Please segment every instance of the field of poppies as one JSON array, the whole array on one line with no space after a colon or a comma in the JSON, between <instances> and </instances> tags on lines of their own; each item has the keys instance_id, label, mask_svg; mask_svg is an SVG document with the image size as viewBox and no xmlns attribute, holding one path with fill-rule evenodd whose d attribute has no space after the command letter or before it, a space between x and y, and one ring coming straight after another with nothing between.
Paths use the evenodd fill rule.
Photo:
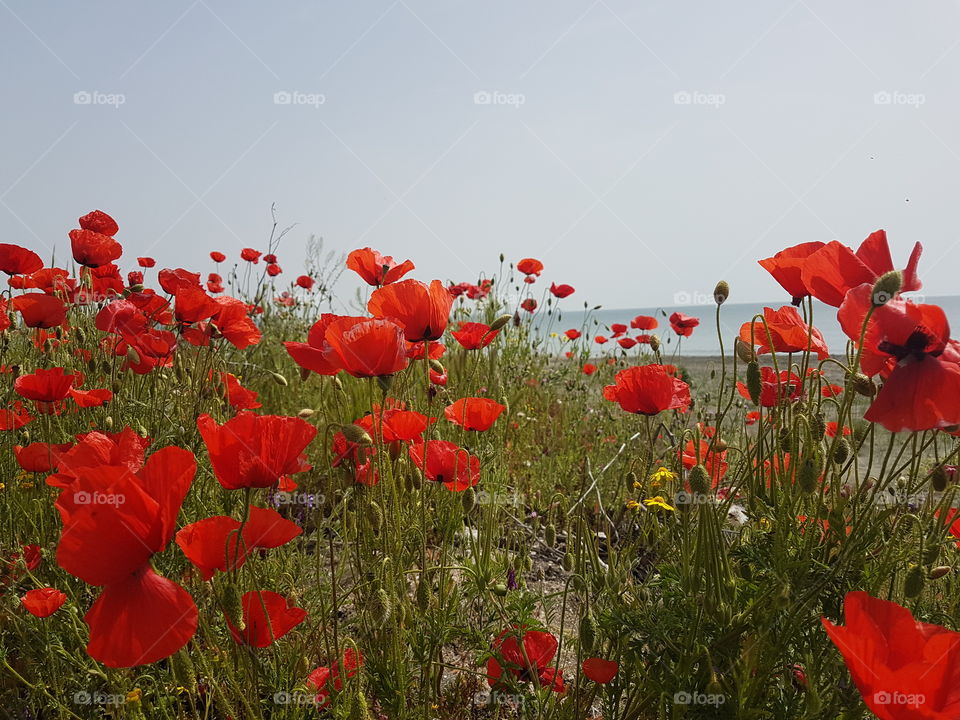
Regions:
<instances>
[{"instance_id":1,"label":"field of poppies","mask_svg":"<svg viewBox=\"0 0 960 720\"><path fill-rule=\"evenodd\" d=\"M941 309L901 295L919 289L919 244L900 271L881 230L854 249L839 242L805 243L759 261L784 289L783 308L761 308L735 337L724 337L720 320L731 289L721 280L714 290L716 319L625 317L622 324L566 326L563 311L581 308L576 292L534 258L503 258L494 277L417 279L415 265L366 248L289 272L276 232L263 249L210 253L210 268L158 268L153 258L126 258L117 221L93 210L70 232L72 263L51 268L31 249L0 243L0 268L9 278L0 303L0 464L0 716L15 718L295 719L300 718L859 718L960 719L960 589L955 572L960 524L955 504L960 423L960 348ZM708 363L666 353L663 337L717 333L717 356ZM355 272L368 289L350 316L332 313L331 278ZM829 349L815 326L813 297L834 308L849 342Z\"/></svg>"}]
</instances>

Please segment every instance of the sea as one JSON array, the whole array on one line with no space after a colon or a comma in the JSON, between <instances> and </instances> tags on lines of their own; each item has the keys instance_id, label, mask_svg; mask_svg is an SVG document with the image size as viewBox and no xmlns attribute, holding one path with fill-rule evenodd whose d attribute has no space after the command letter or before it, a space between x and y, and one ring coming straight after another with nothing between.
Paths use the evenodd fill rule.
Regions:
<instances>
[{"instance_id":1,"label":"sea","mask_svg":"<svg viewBox=\"0 0 960 720\"><path fill-rule=\"evenodd\" d=\"M621 323L628 325L627 336L634 337L639 334L657 334L661 339L663 356L669 356L678 349L678 338L671 329L668 318L675 311L700 319L700 324L691 335L680 340L679 353L690 356L716 356L720 354L716 325L716 306L712 303L614 309L600 308L572 311L555 308L548 314L544 309L535 314L533 325L536 334L543 339L545 345L556 352L572 348L562 336L567 329L576 329L584 335L577 343L588 341L592 356L611 355L622 351L614 339L601 346L593 342L593 337L599 334L611 338L610 324ZM749 322L757 314L762 314L764 306L777 310L787 302L728 303L721 305L720 323L725 353L729 354L742 325ZM832 354L844 354L848 342L837 321L837 309L814 301L813 310L813 324L822 334ZM943 308L954 332L960 336L960 296L921 296L914 294L910 297L913 301L938 305ZM655 316L660 324L654 331L628 329L630 322L637 315ZM638 348L627 352L636 352Z\"/></svg>"}]
</instances>

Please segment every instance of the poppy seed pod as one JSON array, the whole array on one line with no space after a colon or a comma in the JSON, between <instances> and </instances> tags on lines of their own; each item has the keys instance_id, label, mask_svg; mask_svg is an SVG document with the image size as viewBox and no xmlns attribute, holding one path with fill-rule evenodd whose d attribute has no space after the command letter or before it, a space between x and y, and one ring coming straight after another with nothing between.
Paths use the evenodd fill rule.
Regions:
<instances>
[{"instance_id":1,"label":"poppy seed pod","mask_svg":"<svg viewBox=\"0 0 960 720\"><path fill-rule=\"evenodd\" d=\"M575 562L573 554L568 552L564 554L562 562L562 566L565 571L569 573L573 571L575 564Z\"/></svg>"},{"instance_id":2,"label":"poppy seed pod","mask_svg":"<svg viewBox=\"0 0 960 720\"><path fill-rule=\"evenodd\" d=\"M838 440L833 456L834 461L838 464L844 463L848 458L851 450L849 442L846 438L841 436Z\"/></svg>"},{"instance_id":3,"label":"poppy seed pod","mask_svg":"<svg viewBox=\"0 0 960 720\"><path fill-rule=\"evenodd\" d=\"M544 541L546 545L552 548L556 543L557 535L557 531L555 525L551 523L546 527L544 535Z\"/></svg>"},{"instance_id":4,"label":"poppy seed pod","mask_svg":"<svg viewBox=\"0 0 960 720\"><path fill-rule=\"evenodd\" d=\"M493 321L490 326L490 331L493 332L498 331L505 327L509 323L512 318L512 316L508 314L505 314L500 316Z\"/></svg>"},{"instance_id":5,"label":"poppy seed pod","mask_svg":"<svg viewBox=\"0 0 960 720\"><path fill-rule=\"evenodd\" d=\"M881 276L874 284L871 296L874 308L884 305L895 297L903 285L903 274L899 271L890 271Z\"/></svg>"},{"instance_id":6,"label":"poppy seed pod","mask_svg":"<svg viewBox=\"0 0 960 720\"><path fill-rule=\"evenodd\" d=\"M475 489L473 487L469 487L461 493L461 503L464 514L468 514L473 510L477 503L477 498Z\"/></svg>"},{"instance_id":7,"label":"poppy seed pod","mask_svg":"<svg viewBox=\"0 0 960 720\"><path fill-rule=\"evenodd\" d=\"M726 281L722 280L716 284L714 291L714 296L717 306L721 305L728 299L730 290L729 285Z\"/></svg>"},{"instance_id":8,"label":"poppy seed pod","mask_svg":"<svg viewBox=\"0 0 960 720\"><path fill-rule=\"evenodd\" d=\"M853 373L847 377L847 383L854 391L863 396L868 397L873 397L876 393L876 388L871 379L862 373Z\"/></svg>"},{"instance_id":9,"label":"poppy seed pod","mask_svg":"<svg viewBox=\"0 0 960 720\"><path fill-rule=\"evenodd\" d=\"M746 386L751 400L755 406L759 404L762 388L762 378L759 365L756 360L752 360L747 364L746 379Z\"/></svg>"},{"instance_id":10,"label":"poppy seed pod","mask_svg":"<svg viewBox=\"0 0 960 720\"><path fill-rule=\"evenodd\" d=\"M916 565L912 565L907 572L904 584L904 595L908 598L914 598L920 595L924 587L926 578L921 566Z\"/></svg>"},{"instance_id":11,"label":"poppy seed pod","mask_svg":"<svg viewBox=\"0 0 960 720\"><path fill-rule=\"evenodd\" d=\"M374 620L380 624L384 624L388 622L392 614L392 604L389 597L383 588L379 588L374 594L371 600L370 607L371 614Z\"/></svg>"},{"instance_id":12,"label":"poppy seed pod","mask_svg":"<svg viewBox=\"0 0 960 720\"><path fill-rule=\"evenodd\" d=\"M655 353L659 351L661 344L658 335L651 335L649 340L649 344L651 348L651 350Z\"/></svg>"},{"instance_id":13,"label":"poppy seed pod","mask_svg":"<svg viewBox=\"0 0 960 720\"><path fill-rule=\"evenodd\" d=\"M804 459L799 470L797 481L802 492L807 493L813 493L817 488L820 475L821 467L820 459L818 454L814 453Z\"/></svg>"}]
</instances>

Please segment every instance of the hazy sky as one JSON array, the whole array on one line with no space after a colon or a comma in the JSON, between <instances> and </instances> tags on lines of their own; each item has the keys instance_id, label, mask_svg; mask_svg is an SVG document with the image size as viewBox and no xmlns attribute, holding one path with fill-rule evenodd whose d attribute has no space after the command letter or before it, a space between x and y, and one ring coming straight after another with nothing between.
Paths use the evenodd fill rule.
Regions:
<instances>
[{"instance_id":1,"label":"hazy sky","mask_svg":"<svg viewBox=\"0 0 960 720\"><path fill-rule=\"evenodd\" d=\"M779 1L717 2L570 0L228 2L224 0L73 2L0 1L0 90L6 103L0 121L0 239L64 257L77 216L97 207L115 215L128 260L150 253L163 265L212 270L206 252L264 246L275 201L283 224L297 223L279 254L288 276L295 276L310 233L340 252L367 245L417 263L416 277L467 280L496 269L498 255L540 257L547 267L543 278L577 286L568 308L585 301L612 307L670 304L676 294L709 293L718 278L730 280L733 301L776 299L783 294L755 261L798 241L838 239L853 245L880 226L887 230L899 265L917 239L926 245L920 271L928 294L957 293L960 138L960 5L956 2Z\"/></svg>"}]
</instances>

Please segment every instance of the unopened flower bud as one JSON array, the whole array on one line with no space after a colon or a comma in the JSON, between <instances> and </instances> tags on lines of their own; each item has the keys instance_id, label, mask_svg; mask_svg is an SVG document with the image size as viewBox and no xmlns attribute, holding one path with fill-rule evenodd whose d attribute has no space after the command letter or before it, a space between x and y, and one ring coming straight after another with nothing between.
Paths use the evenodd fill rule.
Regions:
<instances>
[{"instance_id":1,"label":"unopened flower bud","mask_svg":"<svg viewBox=\"0 0 960 720\"><path fill-rule=\"evenodd\" d=\"M596 645L597 631L596 621L590 613L584 615L579 624L579 639L581 647L584 653L591 653Z\"/></svg>"},{"instance_id":2,"label":"unopened flower bud","mask_svg":"<svg viewBox=\"0 0 960 720\"><path fill-rule=\"evenodd\" d=\"M307 419L311 417L315 414L314 410L310 408L304 408L299 411L297 415L302 419Z\"/></svg>"},{"instance_id":3,"label":"unopened flower bud","mask_svg":"<svg viewBox=\"0 0 960 720\"><path fill-rule=\"evenodd\" d=\"M659 336L654 334L650 336L649 344L651 348L651 350L655 353L659 351L661 344Z\"/></svg>"},{"instance_id":4,"label":"unopened flower bud","mask_svg":"<svg viewBox=\"0 0 960 720\"><path fill-rule=\"evenodd\" d=\"M468 487L461 495L461 503L464 514L469 514L475 507L477 503L477 497L475 489L472 487Z\"/></svg>"},{"instance_id":5,"label":"unopened flower bud","mask_svg":"<svg viewBox=\"0 0 960 720\"><path fill-rule=\"evenodd\" d=\"M544 541L547 546L552 547L556 544L557 534L556 526L551 523L545 529L544 537Z\"/></svg>"},{"instance_id":6,"label":"unopened flower bud","mask_svg":"<svg viewBox=\"0 0 960 720\"><path fill-rule=\"evenodd\" d=\"M904 583L904 595L908 598L914 598L920 595L925 584L925 576L922 567L913 564L908 571Z\"/></svg>"},{"instance_id":7,"label":"unopened flower bud","mask_svg":"<svg viewBox=\"0 0 960 720\"><path fill-rule=\"evenodd\" d=\"M270 374L275 383L281 386L287 387L289 383L286 378L282 374L274 372L270 372Z\"/></svg>"},{"instance_id":8,"label":"unopened flower bud","mask_svg":"<svg viewBox=\"0 0 960 720\"><path fill-rule=\"evenodd\" d=\"M931 470L930 477L931 485L935 491L941 492L946 489L948 482L948 475L943 465L937 465Z\"/></svg>"},{"instance_id":9,"label":"unopened flower bud","mask_svg":"<svg viewBox=\"0 0 960 720\"><path fill-rule=\"evenodd\" d=\"M698 463L689 471L688 480L691 490L696 494L705 494L709 492L711 488L711 479L706 469L702 464Z\"/></svg>"},{"instance_id":10,"label":"unopened flower bud","mask_svg":"<svg viewBox=\"0 0 960 720\"><path fill-rule=\"evenodd\" d=\"M819 455L814 453L804 459L799 470L797 481L802 492L807 493L812 493L817 490L821 471L821 464Z\"/></svg>"},{"instance_id":11,"label":"unopened flower bud","mask_svg":"<svg viewBox=\"0 0 960 720\"><path fill-rule=\"evenodd\" d=\"M715 285L714 294L715 301L718 306L723 304L728 299L730 290L729 285L726 281L722 280Z\"/></svg>"},{"instance_id":12,"label":"unopened flower bud","mask_svg":"<svg viewBox=\"0 0 960 720\"><path fill-rule=\"evenodd\" d=\"M901 288L903 281L903 277L901 271L890 271L881 276L874 284L871 297L873 305L877 307L884 305L895 297Z\"/></svg>"},{"instance_id":13,"label":"unopened flower bud","mask_svg":"<svg viewBox=\"0 0 960 720\"><path fill-rule=\"evenodd\" d=\"M758 405L760 400L762 389L762 379L759 364L755 359L748 363L746 373L746 384L750 398L754 405Z\"/></svg>"},{"instance_id":14,"label":"unopened flower bud","mask_svg":"<svg viewBox=\"0 0 960 720\"><path fill-rule=\"evenodd\" d=\"M947 575L951 572L952 568L948 566L939 566L932 569L929 576L930 580L936 580L941 578Z\"/></svg>"},{"instance_id":15,"label":"unopened flower bud","mask_svg":"<svg viewBox=\"0 0 960 720\"><path fill-rule=\"evenodd\" d=\"M438 359L432 358L428 360L430 367L437 373L442 375L446 372L443 365Z\"/></svg>"},{"instance_id":16,"label":"unopened flower bud","mask_svg":"<svg viewBox=\"0 0 960 720\"><path fill-rule=\"evenodd\" d=\"M844 463L848 459L851 448L849 442L846 437L841 436L837 442L833 457L835 463L840 464Z\"/></svg>"},{"instance_id":17,"label":"unopened flower bud","mask_svg":"<svg viewBox=\"0 0 960 720\"><path fill-rule=\"evenodd\" d=\"M340 425L340 430L348 442L360 445L373 445L373 440L369 433L363 428L355 424L351 424Z\"/></svg>"},{"instance_id":18,"label":"unopened flower bud","mask_svg":"<svg viewBox=\"0 0 960 720\"><path fill-rule=\"evenodd\" d=\"M876 393L876 388L871 379L862 373L855 373L848 376L847 383L854 391L863 396L868 397L873 397Z\"/></svg>"},{"instance_id":19,"label":"unopened flower bud","mask_svg":"<svg viewBox=\"0 0 960 720\"><path fill-rule=\"evenodd\" d=\"M500 316L494 320L490 327L491 331L497 331L505 327L509 323L513 316L506 314Z\"/></svg>"}]
</instances>

